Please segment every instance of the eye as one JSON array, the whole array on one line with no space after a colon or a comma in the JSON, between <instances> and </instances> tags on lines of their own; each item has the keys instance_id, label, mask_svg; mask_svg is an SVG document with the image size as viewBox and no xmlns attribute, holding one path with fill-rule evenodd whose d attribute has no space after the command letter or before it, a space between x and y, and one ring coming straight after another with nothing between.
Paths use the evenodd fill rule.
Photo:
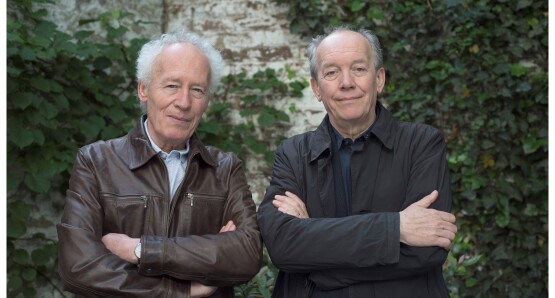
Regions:
<instances>
[{"instance_id":1,"label":"eye","mask_svg":"<svg viewBox=\"0 0 555 298\"><path fill-rule=\"evenodd\" d=\"M362 76L366 75L368 72L368 68L364 67L356 67L352 70L354 75L359 77Z\"/></svg>"},{"instance_id":2,"label":"eye","mask_svg":"<svg viewBox=\"0 0 555 298\"><path fill-rule=\"evenodd\" d=\"M337 78L339 74L339 70L331 70L324 72L323 78L327 80L333 80Z\"/></svg>"},{"instance_id":3,"label":"eye","mask_svg":"<svg viewBox=\"0 0 555 298\"><path fill-rule=\"evenodd\" d=\"M206 96L206 92L204 88L198 87L194 87L192 88L191 89L191 93L195 98L202 99Z\"/></svg>"},{"instance_id":4,"label":"eye","mask_svg":"<svg viewBox=\"0 0 555 298\"><path fill-rule=\"evenodd\" d=\"M171 89L177 89L179 86L175 84L168 84L167 86L166 84L166 88Z\"/></svg>"}]
</instances>

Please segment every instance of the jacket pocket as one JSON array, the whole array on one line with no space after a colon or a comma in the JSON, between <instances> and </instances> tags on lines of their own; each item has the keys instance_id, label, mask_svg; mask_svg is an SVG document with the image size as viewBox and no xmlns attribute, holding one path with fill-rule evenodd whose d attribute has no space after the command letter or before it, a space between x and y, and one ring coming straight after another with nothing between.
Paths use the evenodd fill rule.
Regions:
<instances>
[{"instance_id":1,"label":"jacket pocket","mask_svg":"<svg viewBox=\"0 0 555 298\"><path fill-rule=\"evenodd\" d=\"M103 207L104 215L103 234L112 233L123 233L133 238L137 238L145 234L151 234L147 229L150 226L151 214L149 206L152 197L143 195L118 195L105 193L101 195L101 203Z\"/></svg>"},{"instance_id":2,"label":"jacket pocket","mask_svg":"<svg viewBox=\"0 0 555 298\"><path fill-rule=\"evenodd\" d=\"M223 225L223 219L224 207L226 199L224 196L213 195L194 193L187 193L185 203L189 205L190 209L190 233L198 235L207 234L214 234L218 233Z\"/></svg>"}]
</instances>

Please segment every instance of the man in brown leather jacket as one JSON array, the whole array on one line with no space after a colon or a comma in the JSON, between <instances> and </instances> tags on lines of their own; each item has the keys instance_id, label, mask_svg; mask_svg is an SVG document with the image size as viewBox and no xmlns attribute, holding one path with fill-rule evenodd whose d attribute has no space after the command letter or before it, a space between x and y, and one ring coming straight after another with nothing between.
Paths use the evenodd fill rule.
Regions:
<instances>
[{"instance_id":1,"label":"man in brown leather jacket","mask_svg":"<svg viewBox=\"0 0 555 298\"><path fill-rule=\"evenodd\" d=\"M262 257L261 240L256 221L255 207L240 160L234 155L209 146L204 146L194 133L221 76L222 58L214 48L197 35L184 31L166 34L144 45L137 60L138 96L147 112L125 137L94 143L83 147L78 152L69 184L64 212L57 229L59 238L59 268L66 290L85 296L108 297L233 297L233 286L247 282L258 272Z\"/></svg>"}]
</instances>

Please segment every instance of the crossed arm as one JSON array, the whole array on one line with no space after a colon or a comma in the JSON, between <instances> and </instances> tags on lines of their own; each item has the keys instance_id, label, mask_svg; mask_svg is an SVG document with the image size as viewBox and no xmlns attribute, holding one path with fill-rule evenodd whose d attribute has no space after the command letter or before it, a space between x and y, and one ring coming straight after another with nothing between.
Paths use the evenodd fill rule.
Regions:
<instances>
[{"instance_id":1,"label":"crossed arm","mask_svg":"<svg viewBox=\"0 0 555 298\"><path fill-rule=\"evenodd\" d=\"M429 208L431 204L435 202L439 195L438 191L434 191L419 201L414 203L399 213L400 217L400 241L405 244L416 247L437 246L448 249L455 237L457 230L455 223L456 219L454 215L449 213ZM272 203L281 212L300 218L309 218L308 212L304 203L298 196L286 190L285 195L276 195Z\"/></svg>"},{"instance_id":2,"label":"crossed arm","mask_svg":"<svg viewBox=\"0 0 555 298\"><path fill-rule=\"evenodd\" d=\"M346 217L310 217L310 202L305 202L308 192L320 191L312 181L306 181L307 170L303 158L290 143L280 147L276 153L273 176L264 201L258 211L259 226L273 261L280 270L292 273L307 273L309 278L321 289L330 289L344 287L360 282L395 279L421 274L442 265L457 231L454 215L449 213L451 202L448 172L445 155L445 144L441 135L437 133L429 133L412 146L410 164L403 204L399 212L382 212L358 214ZM312 202L317 209L322 203L317 200ZM426 195L422 194L435 188L439 190ZM333 198L323 198L333 202ZM383 196L380 200L389 199ZM295 195L302 195L302 199Z\"/></svg>"},{"instance_id":3,"label":"crossed arm","mask_svg":"<svg viewBox=\"0 0 555 298\"><path fill-rule=\"evenodd\" d=\"M109 251L120 258L132 264L138 264L138 260L134 252L135 248L140 241L140 238L131 238L125 234L113 233L109 233L102 237L102 241ZM190 298L201 297L207 297L214 293L217 289L217 287L207 286L195 281L191 281L190 294ZM235 224L230 220L226 225L221 228L220 233L231 232L236 230Z\"/></svg>"}]
</instances>

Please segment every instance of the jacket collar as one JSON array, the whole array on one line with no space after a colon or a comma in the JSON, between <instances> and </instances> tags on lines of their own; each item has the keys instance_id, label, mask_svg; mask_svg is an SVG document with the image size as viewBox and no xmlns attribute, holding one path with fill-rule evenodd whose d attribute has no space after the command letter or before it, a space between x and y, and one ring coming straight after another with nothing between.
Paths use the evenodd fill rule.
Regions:
<instances>
[{"instance_id":1,"label":"jacket collar","mask_svg":"<svg viewBox=\"0 0 555 298\"><path fill-rule=\"evenodd\" d=\"M128 134L128 142L125 149L127 161L130 169L134 170L143 166L144 165L157 154L151 146L143 124L147 117L147 115L142 115L140 119L132 130ZM210 154L198 137L197 137L195 132L191 137L189 143L190 149L188 155L188 160L189 162L198 155L205 163L213 167L217 165L216 161Z\"/></svg>"},{"instance_id":2,"label":"jacket collar","mask_svg":"<svg viewBox=\"0 0 555 298\"><path fill-rule=\"evenodd\" d=\"M377 118L371 129L371 133L387 148L391 150L393 148L395 132L397 128L395 120L389 111L378 101L376 104L376 112ZM324 119L314 132L314 136L310 141L310 160L311 162L319 158L325 151L332 152L331 148L332 144L331 139L328 128L329 116L327 113Z\"/></svg>"}]
</instances>

